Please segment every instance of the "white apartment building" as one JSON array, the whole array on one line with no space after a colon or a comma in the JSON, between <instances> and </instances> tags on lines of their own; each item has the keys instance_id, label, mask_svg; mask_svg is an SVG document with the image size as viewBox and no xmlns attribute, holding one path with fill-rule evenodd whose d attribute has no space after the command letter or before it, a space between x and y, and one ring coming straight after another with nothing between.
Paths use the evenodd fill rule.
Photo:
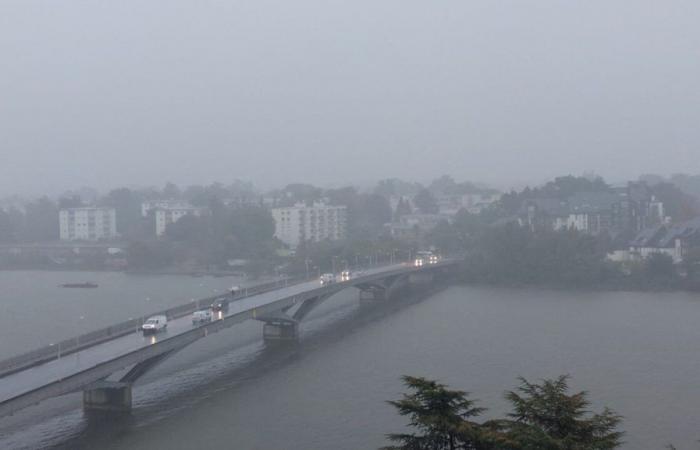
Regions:
<instances>
[{"instance_id":1,"label":"white apartment building","mask_svg":"<svg viewBox=\"0 0 700 450\"><path fill-rule=\"evenodd\" d=\"M169 200L160 200L158 201L149 201L141 203L141 212L143 217L147 217L149 213L153 210L161 208L162 209L182 209L193 208L189 203Z\"/></svg>"},{"instance_id":2,"label":"white apartment building","mask_svg":"<svg viewBox=\"0 0 700 450\"><path fill-rule=\"evenodd\" d=\"M169 200L155 201L143 202L141 206L141 212L143 217L148 217L149 213L153 213L155 221L155 232L158 237L162 236L165 232L168 225L176 222L183 217L189 214L196 216L201 216L206 209L192 206L188 203Z\"/></svg>"},{"instance_id":3,"label":"white apartment building","mask_svg":"<svg viewBox=\"0 0 700 450\"><path fill-rule=\"evenodd\" d=\"M95 241L103 239L113 239L117 237L116 224L116 213L114 208L98 207L81 207L77 208L68 208L59 210L59 217L60 239L67 241L82 240L91 241Z\"/></svg>"},{"instance_id":4,"label":"white apartment building","mask_svg":"<svg viewBox=\"0 0 700 450\"><path fill-rule=\"evenodd\" d=\"M346 206L334 206L321 203L314 203L311 207L301 203L290 207L273 208L272 213L275 223L275 236L290 247L295 248L301 243L306 241L317 242L328 239L337 240L345 238L346 232L346 222L347 210Z\"/></svg>"},{"instance_id":5,"label":"white apartment building","mask_svg":"<svg viewBox=\"0 0 700 450\"><path fill-rule=\"evenodd\" d=\"M160 237L164 234L168 225L176 222L187 215L201 216L206 209L189 206L179 206L175 207L156 208L154 212L155 220L155 227L156 235Z\"/></svg>"}]
</instances>

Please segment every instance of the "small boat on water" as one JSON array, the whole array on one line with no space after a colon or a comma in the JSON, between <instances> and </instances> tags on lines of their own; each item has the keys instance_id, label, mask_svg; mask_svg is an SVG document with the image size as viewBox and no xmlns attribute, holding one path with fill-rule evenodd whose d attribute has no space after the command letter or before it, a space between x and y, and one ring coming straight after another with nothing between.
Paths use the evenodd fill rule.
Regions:
<instances>
[{"instance_id":1,"label":"small boat on water","mask_svg":"<svg viewBox=\"0 0 700 450\"><path fill-rule=\"evenodd\" d=\"M61 285L61 287L66 288L97 288L99 284L88 282L84 282L86 283L66 283Z\"/></svg>"}]
</instances>

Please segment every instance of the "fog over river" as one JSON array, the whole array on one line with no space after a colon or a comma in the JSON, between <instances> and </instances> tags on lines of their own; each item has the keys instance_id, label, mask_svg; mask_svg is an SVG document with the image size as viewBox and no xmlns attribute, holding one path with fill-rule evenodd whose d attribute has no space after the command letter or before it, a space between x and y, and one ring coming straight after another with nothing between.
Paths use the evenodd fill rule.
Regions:
<instances>
[{"instance_id":1,"label":"fog over river","mask_svg":"<svg viewBox=\"0 0 700 450\"><path fill-rule=\"evenodd\" d=\"M131 449L374 449L386 444L385 433L401 431L405 422L384 400L397 399L404 390L399 377L406 374L435 378L455 388L469 391L489 410L484 418L505 413L507 406L501 394L515 386L519 375L533 380L570 373L573 388L589 390L594 410L609 406L624 416L625 449L661 449L670 442L680 449L698 448L699 430L696 415L700 399L697 381L700 376L700 295L680 293L575 292L455 286L421 297L404 297L376 304L360 304L355 290L344 291L320 306L302 325L301 345L291 347L265 347L259 322L247 322L206 338L177 353L141 380L134 389L134 413L127 419L106 421L82 416L80 393L53 399L8 418L0 419L0 448ZM226 278L163 276L138 276L110 273L0 272L0 358L131 317L215 293L241 280ZM91 280L100 284L99 289L58 289L57 283Z\"/></svg>"}]
</instances>

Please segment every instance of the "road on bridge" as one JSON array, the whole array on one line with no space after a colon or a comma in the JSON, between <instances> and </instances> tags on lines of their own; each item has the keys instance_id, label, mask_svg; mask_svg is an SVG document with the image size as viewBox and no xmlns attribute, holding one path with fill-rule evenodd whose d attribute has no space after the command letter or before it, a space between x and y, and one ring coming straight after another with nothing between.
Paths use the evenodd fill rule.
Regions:
<instances>
[{"instance_id":1,"label":"road on bridge","mask_svg":"<svg viewBox=\"0 0 700 450\"><path fill-rule=\"evenodd\" d=\"M137 329L132 333L39 365L0 378L0 404L52 383L57 382L124 355L183 334L193 329L190 315L168 322L167 331L150 336L144 336ZM226 313L216 318L228 317L268 305L281 299L298 295L319 288L319 280L305 282L232 301ZM371 275L407 267L404 263L364 271L363 276Z\"/></svg>"}]
</instances>

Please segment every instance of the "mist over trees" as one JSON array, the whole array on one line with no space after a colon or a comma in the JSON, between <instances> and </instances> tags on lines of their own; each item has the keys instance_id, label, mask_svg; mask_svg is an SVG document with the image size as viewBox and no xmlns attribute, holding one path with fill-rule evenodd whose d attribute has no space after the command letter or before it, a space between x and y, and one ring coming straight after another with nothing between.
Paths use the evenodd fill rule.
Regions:
<instances>
[{"instance_id":1,"label":"mist over trees","mask_svg":"<svg viewBox=\"0 0 700 450\"><path fill-rule=\"evenodd\" d=\"M626 236L593 235L568 229L555 230L526 226L514 219L531 200L544 198L564 201L573 196L593 193L610 194L615 189L598 176L561 176L540 186L504 193L499 200L472 212L463 207L449 216L442 215L432 228L409 236L393 236L387 225L409 215L433 215L441 211L444 201L471 195L489 195L493 190L468 182L458 182L446 174L425 185L397 179L380 180L372 189L361 190L352 186L326 189L304 183L295 183L266 192L259 191L249 182L239 181L182 187L168 182L161 188L116 188L101 196L87 190L85 195L95 199L93 204L115 208L120 244L126 244L129 268L136 270L154 270L175 265L193 268L229 270L229 262L244 260L258 272L275 272L303 273L310 267L325 271L338 267L361 265L379 261L406 260L419 249L434 248L439 254L464 257L462 280L475 283L521 285L540 285L581 288L588 287L662 289L700 285L697 252L689 251L682 266L677 266L660 256L639 263L622 265L610 261L606 255ZM304 242L294 253L274 237L275 227L269 208L316 202L345 206L347 210L346 237L340 241ZM13 206L0 209L0 243L49 242L58 240L58 208L82 206L81 191L67 193L56 200L44 197L25 204L21 209ZM659 177L643 176L653 195L664 204L664 213L675 222L700 215L697 198L682 189L676 182L691 186L697 178L689 176ZM154 213L142 214L143 202L174 202L201 208L202 215L192 214L168 225L163 236L156 236Z\"/></svg>"}]
</instances>

